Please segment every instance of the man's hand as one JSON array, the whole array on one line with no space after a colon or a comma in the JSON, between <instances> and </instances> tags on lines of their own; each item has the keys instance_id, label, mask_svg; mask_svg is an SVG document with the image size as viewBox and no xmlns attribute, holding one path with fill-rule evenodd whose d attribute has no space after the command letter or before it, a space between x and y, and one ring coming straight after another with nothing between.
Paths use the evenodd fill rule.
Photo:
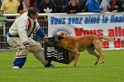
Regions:
<instances>
[{"instance_id":1,"label":"man's hand","mask_svg":"<svg viewBox=\"0 0 124 82\"><path fill-rule=\"evenodd\" d=\"M30 46L28 45L26 45L25 48L26 50L30 50Z\"/></svg>"},{"instance_id":2,"label":"man's hand","mask_svg":"<svg viewBox=\"0 0 124 82\"><path fill-rule=\"evenodd\" d=\"M104 14L107 12L102 11L99 13Z\"/></svg>"},{"instance_id":3,"label":"man's hand","mask_svg":"<svg viewBox=\"0 0 124 82\"><path fill-rule=\"evenodd\" d=\"M119 11L117 10L113 10L112 13L117 13Z\"/></svg>"},{"instance_id":4,"label":"man's hand","mask_svg":"<svg viewBox=\"0 0 124 82\"><path fill-rule=\"evenodd\" d=\"M23 43L24 45L26 50L30 50L30 46L29 42L25 42Z\"/></svg>"},{"instance_id":5,"label":"man's hand","mask_svg":"<svg viewBox=\"0 0 124 82\"><path fill-rule=\"evenodd\" d=\"M46 43L48 43L48 36L44 36L43 38Z\"/></svg>"}]
</instances>

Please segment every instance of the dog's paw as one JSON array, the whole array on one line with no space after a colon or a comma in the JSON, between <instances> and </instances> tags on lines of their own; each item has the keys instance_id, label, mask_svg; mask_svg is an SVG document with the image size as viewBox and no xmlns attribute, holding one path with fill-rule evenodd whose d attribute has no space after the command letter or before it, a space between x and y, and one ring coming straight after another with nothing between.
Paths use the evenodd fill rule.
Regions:
<instances>
[{"instance_id":1,"label":"dog's paw","mask_svg":"<svg viewBox=\"0 0 124 82\"><path fill-rule=\"evenodd\" d=\"M95 65L99 64L97 63L99 62L95 62Z\"/></svg>"},{"instance_id":2,"label":"dog's paw","mask_svg":"<svg viewBox=\"0 0 124 82\"><path fill-rule=\"evenodd\" d=\"M104 62L101 62L102 65Z\"/></svg>"}]
</instances>

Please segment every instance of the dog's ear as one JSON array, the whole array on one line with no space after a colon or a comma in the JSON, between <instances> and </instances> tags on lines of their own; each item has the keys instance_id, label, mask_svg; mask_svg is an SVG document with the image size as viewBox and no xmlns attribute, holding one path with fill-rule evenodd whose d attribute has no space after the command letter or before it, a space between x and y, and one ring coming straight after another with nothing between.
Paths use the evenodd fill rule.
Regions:
<instances>
[{"instance_id":1,"label":"dog's ear","mask_svg":"<svg viewBox=\"0 0 124 82\"><path fill-rule=\"evenodd\" d=\"M64 38L63 36L58 36L58 40L60 40Z\"/></svg>"}]
</instances>

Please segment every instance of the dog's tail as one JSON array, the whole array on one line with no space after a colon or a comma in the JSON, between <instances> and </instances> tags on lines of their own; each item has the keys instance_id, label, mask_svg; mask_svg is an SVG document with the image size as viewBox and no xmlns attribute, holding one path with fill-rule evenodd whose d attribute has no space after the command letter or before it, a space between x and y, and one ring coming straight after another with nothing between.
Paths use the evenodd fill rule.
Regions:
<instances>
[{"instance_id":1,"label":"dog's tail","mask_svg":"<svg viewBox=\"0 0 124 82\"><path fill-rule=\"evenodd\" d=\"M115 37L105 36L100 36L100 39L104 39L110 42L113 42L115 39Z\"/></svg>"}]
</instances>

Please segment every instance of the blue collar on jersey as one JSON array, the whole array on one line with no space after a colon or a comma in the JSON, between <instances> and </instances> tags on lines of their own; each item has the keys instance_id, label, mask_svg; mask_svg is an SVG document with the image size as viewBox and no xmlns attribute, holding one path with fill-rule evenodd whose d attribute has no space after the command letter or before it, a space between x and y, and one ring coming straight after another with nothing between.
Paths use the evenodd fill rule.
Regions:
<instances>
[{"instance_id":1,"label":"blue collar on jersey","mask_svg":"<svg viewBox=\"0 0 124 82\"><path fill-rule=\"evenodd\" d=\"M27 16L31 18L32 20L32 18L28 12Z\"/></svg>"}]
</instances>

